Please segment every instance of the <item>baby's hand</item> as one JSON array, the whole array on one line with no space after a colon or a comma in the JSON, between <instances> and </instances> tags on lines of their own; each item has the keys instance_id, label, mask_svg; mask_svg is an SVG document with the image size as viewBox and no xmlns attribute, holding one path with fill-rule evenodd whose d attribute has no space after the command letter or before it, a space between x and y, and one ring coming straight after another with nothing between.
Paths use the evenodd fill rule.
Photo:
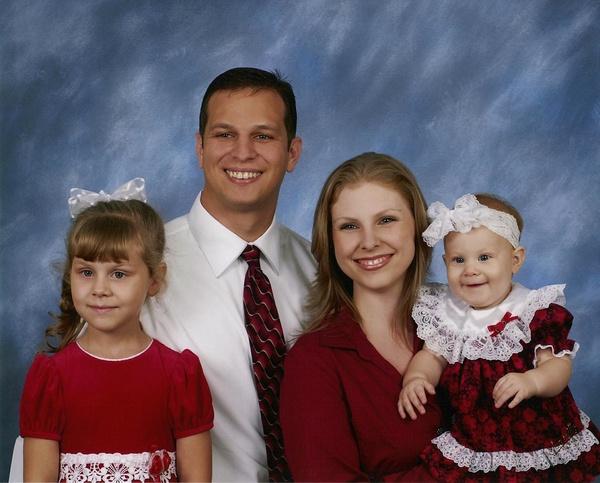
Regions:
<instances>
[{"instance_id":1,"label":"baby's hand","mask_svg":"<svg viewBox=\"0 0 600 483\"><path fill-rule=\"evenodd\" d=\"M425 410L424 405L427 401L426 392L432 395L435 395L435 387L423 378L416 378L409 381L401 391L398 403L398 409L401 417L405 419L407 415L413 420L417 420L417 413L415 412L415 408L421 414L425 414Z\"/></svg>"},{"instance_id":2,"label":"baby's hand","mask_svg":"<svg viewBox=\"0 0 600 483\"><path fill-rule=\"evenodd\" d=\"M530 398L536 395L537 389L534 379L526 373L508 373L498 380L493 390L493 396L496 408L499 408L512 397L512 401L508 404L508 408L514 408L522 401Z\"/></svg>"}]
</instances>

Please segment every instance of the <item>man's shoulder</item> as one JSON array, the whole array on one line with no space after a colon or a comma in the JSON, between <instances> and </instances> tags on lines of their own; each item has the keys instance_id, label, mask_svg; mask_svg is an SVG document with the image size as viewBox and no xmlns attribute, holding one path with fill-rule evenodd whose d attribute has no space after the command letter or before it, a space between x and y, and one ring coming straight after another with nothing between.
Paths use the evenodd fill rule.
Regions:
<instances>
[{"instance_id":1,"label":"man's shoulder","mask_svg":"<svg viewBox=\"0 0 600 483\"><path fill-rule=\"evenodd\" d=\"M312 258L311 251L311 243L306 239L302 236L288 227L284 225L279 224L280 236L280 243L282 247L291 249L291 250L306 254Z\"/></svg>"},{"instance_id":2,"label":"man's shoulder","mask_svg":"<svg viewBox=\"0 0 600 483\"><path fill-rule=\"evenodd\" d=\"M189 230L188 214L186 214L175 218L169 221L164 225L165 231L165 236L168 238L178 236L176 235L180 233Z\"/></svg>"}]
</instances>

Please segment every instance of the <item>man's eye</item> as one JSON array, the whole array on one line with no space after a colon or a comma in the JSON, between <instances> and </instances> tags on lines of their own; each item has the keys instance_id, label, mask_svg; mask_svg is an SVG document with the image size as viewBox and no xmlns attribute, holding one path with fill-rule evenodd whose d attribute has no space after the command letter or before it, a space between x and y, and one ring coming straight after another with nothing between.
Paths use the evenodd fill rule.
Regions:
<instances>
[{"instance_id":1,"label":"man's eye","mask_svg":"<svg viewBox=\"0 0 600 483\"><path fill-rule=\"evenodd\" d=\"M490 258L490 256L486 254L484 254L479 256L479 261L480 261L484 262L489 260Z\"/></svg>"},{"instance_id":2,"label":"man's eye","mask_svg":"<svg viewBox=\"0 0 600 483\"><path fill-rule=\"evenodd\" d=\"M272 136L265 134L258 134L257 136L256 134L256 139L263 141L272 139Z\"/></svg>"},{"instance_id":3,"label":"man's eye","mask_svg":"<svg viewBox=\"0 0 600 483\"><path fill-rule=\"evenodd\" d=\"M224 138L229 138L233 137L233 134L230 132L219 132L215 134L215 137Z\"/></svg>"}]
</instances>

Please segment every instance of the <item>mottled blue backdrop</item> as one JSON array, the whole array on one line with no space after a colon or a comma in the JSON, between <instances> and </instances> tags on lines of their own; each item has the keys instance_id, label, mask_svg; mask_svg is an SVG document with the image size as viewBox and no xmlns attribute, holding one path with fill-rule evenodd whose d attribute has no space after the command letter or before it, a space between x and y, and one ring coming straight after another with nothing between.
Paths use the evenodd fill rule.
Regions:
<instances>
[{"instance_id":1,"label":"mottled blue backdrop","mask_svg":"<svg viewBox=\"0 0 600 483\"><path fill-rule=\"evenodd\" d=\"M582 408L600 423L600 378L598 316L600 312L600 209L600 1L335 1L329 0L261 1L67 1L3 0L0 19L1 91L0 373L0 480L7 478L10 453L17 432L18 402L25 372L49 322L48 311L57 310L59 278L53 266L63 255L63 236L69 224L66 200L69 187L112 190L131 177L145 176L151 202L167 220L187 211L203 182L193 151L200 99L210 79L234 65L280 69L294 85L298 100L299 128L305 147L301 162L283 185L278 214L279 219L309 238L314 204L324 179L334 166L357 153L372 150L388 153L406 162L418 177L428 200L449 203L467 191L491 191L510 199L522 212L527 223L523 240L529 251L526 265L517 279L529 287L566 282L568 306L575 315L574 336L581 344L571 387ZM444 281L438 250L431 278Z\"/></svg>"}]
</instances>

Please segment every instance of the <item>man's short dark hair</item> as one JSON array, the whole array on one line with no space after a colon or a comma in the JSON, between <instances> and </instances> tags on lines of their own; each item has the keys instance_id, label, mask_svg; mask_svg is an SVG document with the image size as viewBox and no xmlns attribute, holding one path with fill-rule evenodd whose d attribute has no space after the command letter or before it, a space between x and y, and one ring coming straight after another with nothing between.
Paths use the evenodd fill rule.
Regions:
<instances>
[{"instance_id":1,"label":"man's short dark hair","mask_svg":"<svg viewBox=\"0 0 600 483\"><path fill-rule=\"evenodd\" d=\"M207 88L202 101L199 119L199 132L202 136L207 123L208 115L207 109L209 100L216 91L229 90L234 91L248 88L258 91L264 89L270 89L276 92L282 98L285 107L284 118L284 122L288 139L288 146L296 135L297 119L297 115L295 97L291 84L285 80L277 70L271 72L255 68L245 67L237 67L224 72L219 75L211 82Z\"/></svg>"}]
</instances>

